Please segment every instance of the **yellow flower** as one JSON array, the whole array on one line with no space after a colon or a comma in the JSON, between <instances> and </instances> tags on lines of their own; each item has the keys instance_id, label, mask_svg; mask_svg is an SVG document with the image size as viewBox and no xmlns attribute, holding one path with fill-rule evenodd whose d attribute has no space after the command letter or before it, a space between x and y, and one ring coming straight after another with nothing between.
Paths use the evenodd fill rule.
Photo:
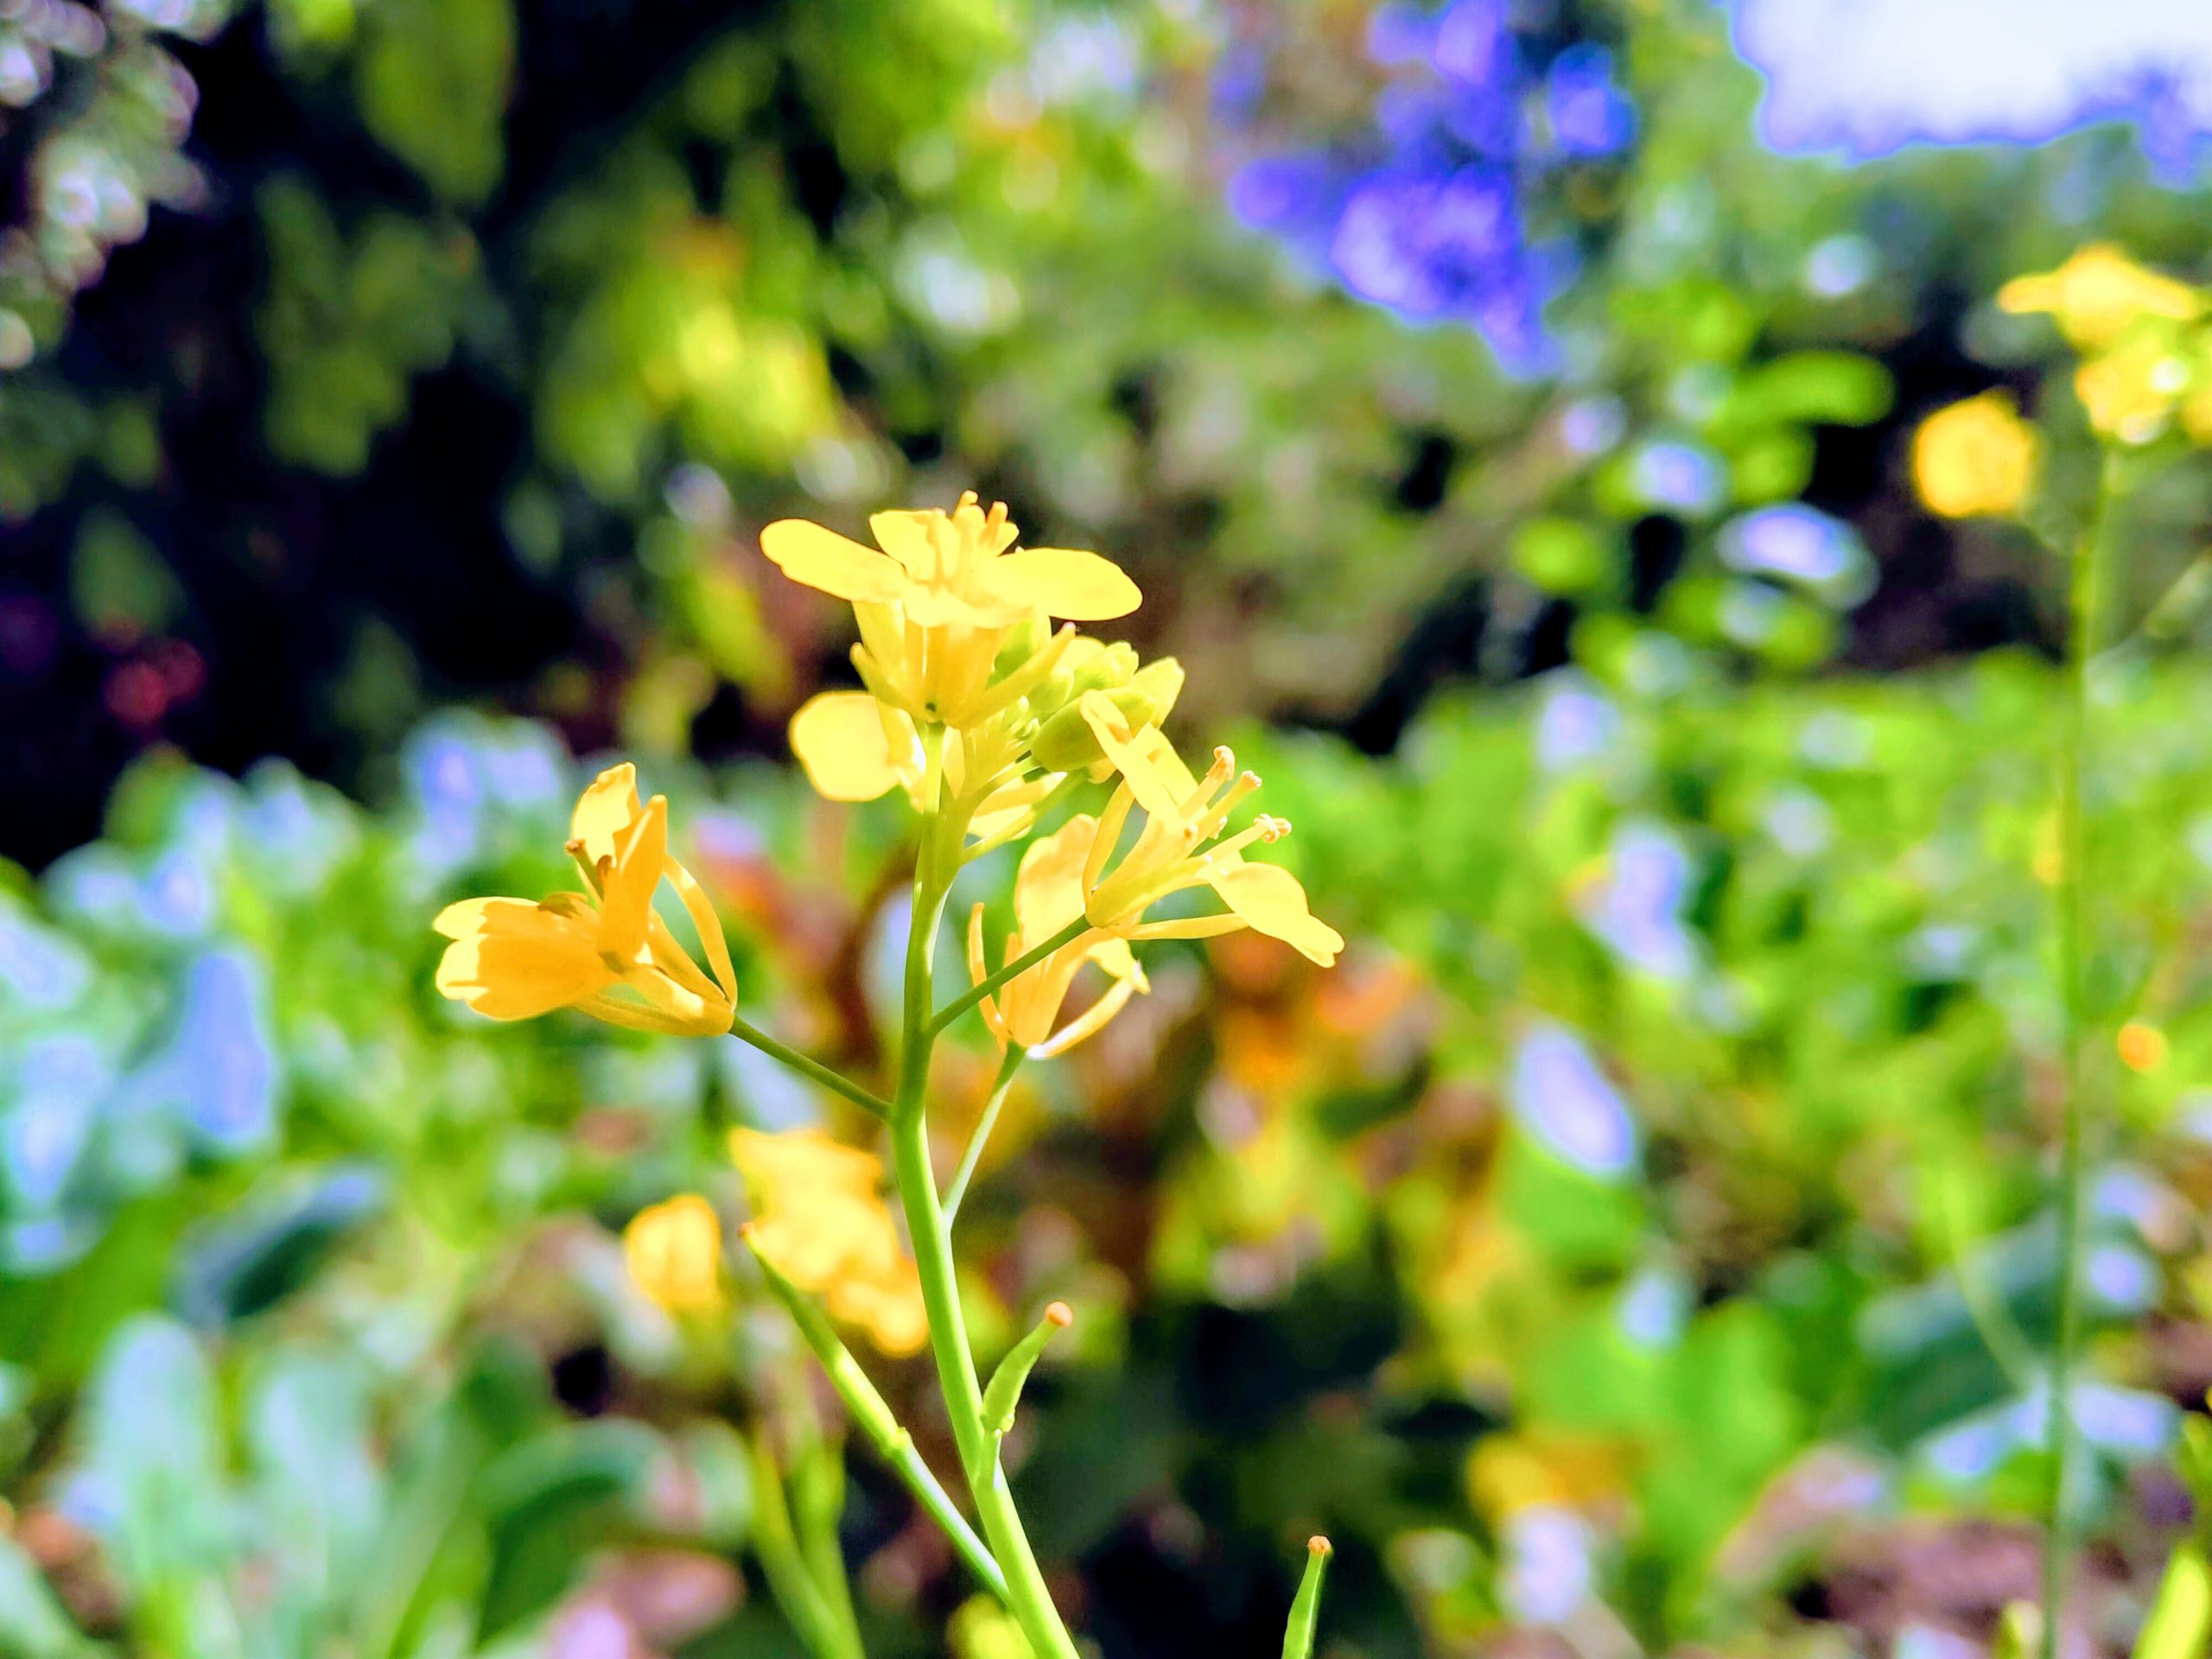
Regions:
<instances>
[{"instance_id":1,"label":"yellow flower","mask_svg":"<svg viewBox=\"0 0 2212 1659\"><path fill-rule=\"evenodd\" d=\"M2094 351L2110 347L2141 317L2189 321L2202 314L2204 300L2193 288L2135 264L2111 244L2094 244L2080 249L2056 270L2019 277L2002 286L1997 296L1999 308L2010 313L2047 313L2052 315L2069 341L2080 350Z\"/></svg>"},{"instance_id":2,"label":"yellow flower","mask_svg":"<svg viewBox=\"0 0 2212 1659\"><path fill-rule=\"evenodd\" d=\"M2041 446L2035 430L2018 417L2009 395L1992 391L1942 409L1923 421L1912 441L1911 464L1914 483L1923 502L1935 512L1950 518L2007 515L2018 510L2034 485Z\"/></svg>"},{"instance_id":3,"label":"yellow flower","mask_svg":"<svg viewBox=\"0 0 2212 1659\"><path fill-rule=\"evenodd\" d=\"M843 1146L815 1129L769 1134L741 1128L732 1133L729 1147L753 1199L754 1217L747 1231L754 1246L798 1287L821 1295L831 1317L865 1330L880 1350L896 1357L914 1353L927 1341L928 1327L917 1269L903 1251L892 1218L880 1197L881 1162L872 1154Z\"/></svg>"},{"instance_id":4,"label":"yellow flower","mask_svg":"<svg viewBox=\"0 0 2212 1659\"><path fill-rule=\"evenodd\" d=\"M1125 939L1094 931L1085 933L1019 976L979 1005L982 1018L1002 1044L1020 1046L1039 1058L1061 1053L1096 1033L1135 995L1149 987ZM1084 915L1083 867L1095 840L1097 820L1080 814L1055 833L1030 844L1020 865L1014 893L1016 926L1004 943L1002 960L1011 962ZM1052 1028L1077 972L1086 962L1096 963L1114 982L1103 995L1055 1035ZM969 966L976 983L988 976L982 931L984 906L978 903L971 912L968 939Z\"/></svg>"},{"instance_id":5,"label":"yellow flower","mask_svg":"<svg viewBox=\"0 0 2212 1659\"><path fill-rule=\"evenodd\" d=\"M1017 533L1001 503L984 512L973 492L964 493L956 509L884 512L869 520L880 552L806 520L787 519L771 524L761 531L762 551L791 579L853 602L861 637L853 658L870 691L918 724L970 725L1009 705L1043 680L1073 635L1064 629L995 683L998 654L1010 628L1037 617L1096 621L1125 615L1141 603L1139 590L1122 571L1096 553L1054 548L1014 549Z\"/></svg>"},{"instance_id":6,"label":"yellow flower","mask_svg":"<svg viewBox=\"0 0 2212 1659\"><path fill-rule=\"evenodd\" d=\"M721 1236L718 1217L705 1198L688 1193L648 1207L635 1215L623 1234L626 1262L631 1279L647 1297L667 1310L678 1313L710 1310L721 1305Z\"/></svg>"},{"instance_id":7,"label":"yellow flower","mask_svg":"<svg viewBox=\"0 0 2212 1659\"><path fill-rule=\"evenodd\" d=\"M2159 435L2190 383L2190 367L2162 331L2139 331L2110 350L2080 365L2074 384L2093 427L2101 434L2132 444L2146 443Z\"/></svg>"},{"instance_id":8,"label":"yellow flower","mask_svg":"<svg viewBox=\"0 0 2212 1659\"><path fill-rule=\"evenodd\" d=\"M470 899L448 906L435 920L435 930L450 939L435 979L440 992L491 1018L516 1020L569 1007L621 1027L675 1034L715 1035L728 1032L735 1005L735 978L719 919L692 875L666 853L666 799L639 804L633 766L626 763L602 772L580 798L569 846L588 891L559 893L541 902L500 897ZM697 967L653 907L653 896L664 878L673 886L694 923L715 973L712 981Z\"/></svg>"},{"instance_id":9,"label":"yellow flower","mask_svg":"<svg viewBox=\"0 0 2212 1659\"><path fill-rule=\"evenodd\" d=\"M1095 826L1073 819L1074 841L1084 847L1081 880L1084 914L1096 930L1128 940L1211 937L1247 926L1290 944L1317 964L1329 967L1344 946L1342 937L1311 914L1301 885L1284 868L1245 861L1242 849L1256 842L1273 842L1289 833L1288 823L1263 815L1245 830L1216 843L1231 810L1261 785L1255 774L1236 772L1232 752L1220 747L1205 779L1195 779L1157 727L1135 728L1106 695L1090 692L1081 702L1084 715L1122 780ZM1173 893L1200 886L1211 887L1229 908L1226 914L1147 923L1143 912ZM1132 807L1144 811L1145 826L1128 852L1115 859Z\"/></svg>"}]
</instances>

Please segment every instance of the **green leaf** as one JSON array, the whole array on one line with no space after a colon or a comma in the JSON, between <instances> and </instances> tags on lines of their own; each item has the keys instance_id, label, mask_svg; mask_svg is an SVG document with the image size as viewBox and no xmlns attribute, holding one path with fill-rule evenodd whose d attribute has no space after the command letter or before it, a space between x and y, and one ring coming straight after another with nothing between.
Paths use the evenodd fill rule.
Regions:
<instances>
[{"instance_id":1,"label":"green leaf","mask_svg":"<svg viewBox=\"0 0 2212 1659\"><path fill-rule=\"evenodd\" d=\"M1555 595L1585 594L1604 585L1613 570L1614 558L1607 539L1589 525L1576 520L1560 518L1538 518L1521 526L1513 537L1510 555L1516 569L1535 586Z\"/></svg>"},{"instance_id":2,"label":"green leaf","mask_svg":"<svg viewBox=\"0 0 2212 1659\"><path fill-rule=\"evenodd\" d=\"M473 205L490 194L505 168L502 128L514 70L515 20L508 0L381 0L361 18L365 37L357 66L357 94L365 124L379 142L422 175L442 197Z\"/></svg>"}]
</instances>

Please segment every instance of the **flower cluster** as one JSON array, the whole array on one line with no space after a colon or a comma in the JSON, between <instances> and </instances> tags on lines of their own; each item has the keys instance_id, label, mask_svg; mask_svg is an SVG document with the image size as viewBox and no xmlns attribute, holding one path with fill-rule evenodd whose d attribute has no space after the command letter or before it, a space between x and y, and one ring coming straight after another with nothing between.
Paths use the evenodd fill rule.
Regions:
<instances>
[{"instance_id":1,"label":"flower cluster","mask_svg":"<svg viewBox=\"0 0 2212 1659\"><path fill-rule=\"evenodd\" d=\"M876 550L804 520L779 521L762 531L763 551L793 579L852 602L861 638L850 656L866 690L819 693L793 716L790 739L810 779L827 798L852 802L899 790L968 857L1029 834L1046 809L1084 779L1119 779L1102 816L1077 815L1026 849L1016 882L1014 928L1001 943L1004 964L1052 944L1051 950L982 1001L985 1021L1005 1046L1054 1054L1090 1035L1147 984L1128 946L1133 940L1204 937L1247 926L1281 939L1326 966L1343 941L1310 914L1302 888L1287 871L1244 861L1245 847L1280 838L1290 826L1268 817L1226 836L1230 812L1260 785L1223 750L1203 781L1192 776L1159 728L1180 692L1183 673L1172 658L1142 665L1132 648L1079 635L1072 625L1126 615L1141 600L1136 586L1113 563L1087 550L1020 548L1003 505L984 510L971 493L952 510L877 514L871 521ZM1059 1011L1078 969L1088 962L1105 970L1111 988L1073 1022L1059 1027ZM1225 907L1212 914L1145 919L1154 905L1198 887L1211 890ZM969 919L969 964L979 985L991 977L980 905ZM1144 825L1125 853L1120 846L1134 810Z\"/></svg>"},{"instance_id":2,"label":"flower cluster","mask_svg":"<svg viewBox=\"0 0 2212 1659\"><path fill-rule=\"evenodd\" d=\"M1534 372L1549 359L1540 313L1569 270L1565 245L1531 238L1523 212L1550 174L1624 150L1637 132L1637 109L1616 80L1611 52L1588 41L1544 55L1537 43L1514 32L1506 0L1457 0L1436 13L1388 4L1373 14L1367 40L1369 59L1389 78L1376 101L1371 126L1332 145L1255 158L1238 170L1229 193L1234 212L1328 270L1349 291L1417 321L1455 321L1475 327L1509 369ZM1242 70L1224 79L1223 102L1232 107L1247 100Z\"/></svg>"},{"instance_id":3,"label":"flower cluster","mask_svg":"<svg viewBox=\"0 0 2212 1659\"><path fill-rule=\"evenodd\" d=\"M2080 358L2073 386L2091 427L2102 440L2130 448L2150 444L2177 430L2191 444L2212 447L2212 299L2202 291L2136 264L2109 244L2084 246L2055 270L2018 277L1999 289L1998 305L2010 314L2049 315ZM1911 469L1916 489L1929 509L1945 517L2018 516L2033 494L2041 464L2041 441L2005 392L1990 391L1946 407L1926 418L1913 436Z\"/></svg>"},{"instance_id":4,"label":"flower cluster","mask_svg":"<svg viewBox=\"0 0 2212 1659\"><path fill-rule=\"evenodd\" d=\"M2049 314L2082 359L2074 385L2092 424L2101 435L2130 445L2148 444L2177 423L2193 443L2212 443L2212 331L2203 321L2211 308L2198 289L2139 266L2108 244L2085 246L2055 271L2018 278L1999 290L1998 303L2008 312Z\"/></svg>"}]
</instances>

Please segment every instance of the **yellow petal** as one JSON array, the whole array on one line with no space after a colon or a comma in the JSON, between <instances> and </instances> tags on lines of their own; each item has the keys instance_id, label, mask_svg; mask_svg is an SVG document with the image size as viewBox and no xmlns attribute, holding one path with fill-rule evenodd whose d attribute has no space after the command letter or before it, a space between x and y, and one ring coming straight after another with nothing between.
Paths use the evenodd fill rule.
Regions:
<instances>
[{"instance_id":1,"label":"yellow petal","mask_svg":"<svg viewBox=\"0 0 2212 1659\"><path fill-rule=\"evenodd\" d=\"M718 913L696 880L684 866L671 857L664 861L664 874L671 882L690 918L709 959L714 979L734 1013L739 991L730 955Z\"/></svg>"},{"instance_id":2,"label":"yellow petal","mask_svg":"<svg viewBox=\"0 0 2212 1659\"><path fill-rule=\"evenodd\" d=\"M1138 608L1142 596L1134 582L1112 562L1093 552L1053 548L1020 549L994 560L983 573L992 592L1025 610L1042 612L1056 619L1080 621L1102 620L1122 617Z\"/></svg>"},{"instance_id":3,"label":"yellow petal","mask_svg":"<svg viewBox=\"0 0 2212 1659\"><path fill-rule=\"evenodd\" d=\"M1042 944L1084 912L1083 874L1097 828L1097 819L1078 813L1053 834L1033 841L1023 855L1017 874L1014 901L1019 933L1028 947Z\"/></svg>"},{"instance_id":4,"label":"yellow petal","mask_svg":"<svg viewBox=\"0 0 2212 1659\"><path fill-rule=\"evenodd\" d=\"M907 717L894 710L887 710L865 691L837 691L817 694L800 708L789 724L789 742L816 790L827 798L848 803L872 800L921 773L922 761L918 741Z\"/></svg>"},{"instance_id":5,"label":"yellow petal","mask_svg":"<svg viewBox=\"0 0 2212 1659\"><path fill-rule=\"evenodd\" d=\"M600 956L589 925L569 915L520 899L494 898L449 906L436 920L437 930L453 938L440 963L435 982L442 994L493 1019L512 1020L533 1017L582 1001L604 988L614 977Z\"/></svg>"},{"instance_id":6,"label":"yellow petal","mask_svg":"<svg viewBox=\"0 0 2212 1659\"><path fill-rule=\"evenodd\" d=\"M1197 782L1159 728L1150 726L1132 731L1128 720L1105 693L1087 691L1080 701L1079 709L1110 762L1128 783L1138 804L1154 820L1172 821L1179 817L1183 804L1196 791Z\"/></svg>"},{"instance_id":7,"label":"yellow petal","mask_svg":"<svg viewBox=\"0 0 2212 1659\"><path fill-rule=\"evenodd\" d=\"M907 580L898 564L889 558L808 520L786 519L770 524L760 532L762 551L791 579L853 602L887 602L899 599Z\"/></svg>"},{"instance_id":8,"label":"yellow petal","mask_svg":"<svg viewBox=\"0 0 2212 1659\"><path fill-rule=\"evenodd\" d=\"M927 580L936 570L938 556L930 535L931 524L944 521L945 514L936 510L901 510L879 513L870 517L869 527L880 547L917 581Z\"/></svg>"},{"instance_id":9,"label":"yellow petal","mask_svg":"<svg viewBox=\"0 0 2212 1659\"><path fill-rule=\"evenodd\" d=\"M599 945L605 954L626 963L634 958L645 942L653 896L662 875L666 856L666 798L656 795L620 837L605 883Z\"/></svg>"},{"instance_id":10,"label":"yellow petal","mask_svg":"<svg viewBox=\"0 0 2212 1659\"><path fill-rule=\"evenodd\" d=\"M1149 990L1148 982L1127 941L1115 935L1094 935L1086 946L1085 956L1116 980L1128 982L1135 991Z\"/></svg>"},{"instance_id":11,"label":"yellow petal","mask_svg":"<svg viewBox=\"0 0 2212 1659\"><path fill-rule=\"evenodd\" d=\"M1209 873L1208 880L1232 911L1255 930L1287 943L1324 968L1332 965L1344 943L1340 935L1311 915L1305 893L1295 878L1278 866L1239 861Z\"/></svg>"},{"instance_id":12,"label":"yellow petal","mask_svg":"<svg viewBox=\"0 0 2212 1659\"><path fill-rule=\"evenodd\" d=\"M601 859L613 856L620 838L643 812L636 785L635 765L625 762L601 772L582 794L572 817L571 839L581 843L585 861L595 868Z\"/></svg>"},{"instance_id":13,"label":"yellow petal","mask_svg":"<svg viewBox=\"0 0 2212 1659\"><path fill-rule=\"evenodd\" d=\"M1043 1058L1061 1055L1090 1038L1117 1015L1134 995L1147 988L1141 976L1119 980L1081 1014L1041 1044L1032 1046L1032 1058Z\"/></svg>"}]
</instances>

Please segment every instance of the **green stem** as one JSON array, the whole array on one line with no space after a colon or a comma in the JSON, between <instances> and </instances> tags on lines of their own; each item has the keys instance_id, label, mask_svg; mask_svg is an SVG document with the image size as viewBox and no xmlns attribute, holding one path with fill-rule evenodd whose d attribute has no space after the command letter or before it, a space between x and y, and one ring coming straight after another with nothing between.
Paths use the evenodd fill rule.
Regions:
<instances>
[{"instance_id":1,"label":"green stem","mask_svg":"<svg viewBox=\"0 0 2212 1659\"><path fill-rule=\"evenodd\" d=\"M880 1120L888 1120L890 1107L877 1096L822 1064L773 1039L741 1017L733 1016L732 1034L825 1088L842 1096Z\"/></svg>"},{"instance_id":2,"label":"green stem","mask_svg":"<svg viewBox=\"0 0 2212 1659\"><path fill-rule=\"evenodd\" d=\"M1026 1050L1009 1043L986 1104L941 1204L948 1232L956 1221L961 1203L1007 1097L1014 1075L1026 1056Z\"/></svg>"},{"instance_id":3,"label":"green stem","mask_svg":"<svg viewBox=\"0 0 2212 1659\"><path fill-rule=\"evenodd\" d=\"M893 1171L908 1218L930 1328L931 1343L962 1464L986 1539L1006 1573L1010 1607L1038 1659L1077 1659L1077 1650L1054 1605L1015 1507L993 1440L983 1428L982 1391L966 1331L951 1252L929 1156L925 1120L918 1103L893 1121Z\"/></svg>"},{"instance_id":4,"label":"green stem","mask_svg":"<svg viewBox=\"0 0 2212 1659\"><path fill-rule=\"evenodd\" d=\"M925 817L908 945L904 1004L904 1042L890 1127L893 1174L907 1219L928 1320L930 1342L961 1463L986 1541L1006 1576L1009 1607L1032 1647L1033 1659L1077 1659L1076 1648L1051 1599L997 1457L996 1443L983 1426L982 1391L964 1322L950 1238L929 1152L925 1109L929 1064L936 1032L930 1017L932 949L950 882L939 866L958 869L958 857L940 858L940 822L933 816Z\"/></svg>"},{"instance_id":5,"label":"green stem","mask_svg":"<svg viewBox=\"0 0 2212 1659\"><path fill-rule=\"evenodd\" d=\"M925 1024L925 1037L932 1039L963 1013L980 1003L982 999L1082 936L1090 925L1086 917L1079 916L1058 931L999 969L944 1006Z\"/></svg>"},{"instance_id":6,"label":"green stem","mask_svg":"<svg viewBox=\"0 0 2212 1659\"><path fill-rule=\"evenodd\" d=\"M2073 562L2069 589L2069 624L2054 784L2057 816L2059 868L2055 897L2057 969L2061 992L2062 1118L2058 1200L2057 1313L2050 1383L2042 1649L2044 1659L2058 1659L2068 1570L2073 1545L2069 1477L2077 1443L2071 1392L2082 1344L2081 1272L2085 1238L2082 1223L2087 1112L2083 1089L2087 1028L2084 868L2088 837L2083 798L2092 661L2097 650L2105 544L2120 481L2120 456L2107 448L2088 522Z\"/></svg>"},{"instance_id":7,"label":"green stem","mask_svg":"<svg viewBox=\"0 0 2212 1659\"><path fill-rule=\"evenodd\" d=\"M772 1293L785 1307L855 1421L906 1484L911 1494L941 1526L963 1560L1002 1603L1007 1599L1005 1580L997 1563L922 1459L911 1437L815 1304L759 1249L749 1226L744 1237Z\"/></svg>"}]
</instances>

